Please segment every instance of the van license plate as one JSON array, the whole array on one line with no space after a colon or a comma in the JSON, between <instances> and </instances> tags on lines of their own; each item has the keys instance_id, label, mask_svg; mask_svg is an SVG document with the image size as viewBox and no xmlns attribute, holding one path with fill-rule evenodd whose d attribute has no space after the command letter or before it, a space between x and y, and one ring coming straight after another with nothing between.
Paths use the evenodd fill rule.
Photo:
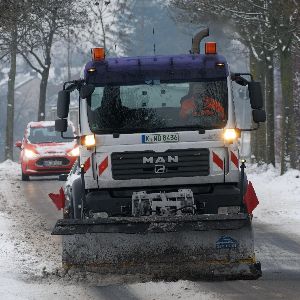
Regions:
<instances>
[{"instance_id":1,"label":"van license plate","mask_svg":"<svg viewBox=\"0 0 300 300\"><path fill-rule=\"evenodd\" d=\"M142 143L174 143L179 142L179 134L177 133L173 133L169 134L143 134L142 137Z\"/></svg>"}]
</instances>

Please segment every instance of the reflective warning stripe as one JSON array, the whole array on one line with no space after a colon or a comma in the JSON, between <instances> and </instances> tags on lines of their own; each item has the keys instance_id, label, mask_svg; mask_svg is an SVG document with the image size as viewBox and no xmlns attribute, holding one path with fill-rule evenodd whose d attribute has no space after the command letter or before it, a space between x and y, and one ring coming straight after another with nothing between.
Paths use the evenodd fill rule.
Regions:
<instances>
[{"instance_id":1,"label":"reflective warning stripe","mask_svg":"<svg viewBox=\"0 0 300 300\"><path fill-rule=\"evenodd\" d=\"M219 168L223 170L224 166L223 165L223 160L214 152L212 152L213 156L213 160L214 164L216 164Z\"/></svg>"},{"instance_id":2,"label":"reflective warning stripe","mask_svg":"<svg viewBox=\"0 0 300 300\"><path fill-rule=\"evenodd\" d=\"M99 172L99 176L107 169L108 165L108 155L101 163L98 168Z\"/></svg>"},{"instance_id":3,"label":"reflective warning stripe","mask_svg":"<svg viewBox=\"0 0 300 300\"><path fill-rule=\"evenodd\" d=\"M84 166L84 172L86 173L89 169L91 166L91 161L90 157L85 161Z\"/></svg>"},{"instance_id":4,"label":"reflective warning stripe","mask_svg":"<svg viewBox=\"0 0 300 300\"><path fill-rule=\"evenodd\" d=\"M239 162L238 158L235 154L235 153L231 151L231 160L236 167L239 168Z\"/></svg>"}]
</instances>

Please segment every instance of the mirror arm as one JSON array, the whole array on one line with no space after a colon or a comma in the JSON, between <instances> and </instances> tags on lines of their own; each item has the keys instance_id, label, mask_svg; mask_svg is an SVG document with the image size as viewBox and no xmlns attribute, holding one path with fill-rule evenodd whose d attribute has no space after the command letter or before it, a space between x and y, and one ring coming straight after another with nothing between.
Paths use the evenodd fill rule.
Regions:
<instances>
[{"instance_id":1,"label":"mirror arm","mask_svg":"<svg viewBox=\"0 0 300 300\"><path fill-rule=\"evenodd\" d=\"M63 132L61 132L61 136L63 139L72 140L79 140L80 138L80 136L68 137L63 136Z\"/></svg>"},{"instance_id":2,"label":"mirror arm","mask_svg":"<svg viewBox=\"0 0 300 300\"><path fill-rule=\"evenodd\" d=\"M76 89L80 90L81 85L85 82L84 81L83 79L79 79L81 80L76 80L64 82L63 86L63 90L67 90L70 89L72 91ZM67 86L66 88L67 84L71 84L68 87Z\"/></svg>"},{"instance_id":3,"label":"mirror arm","mask_svg":"<svg viewBox=\"0 0 300 300\"><path fill-rule=\"evenodd\" d=\"M243 75L250 76L252 82L253 81L254 81L253 75L250 73L233 73L230 75L235 76L242 76Z\"/></svg>"},{"instance_id":4,"label":"mirror arm","mask_svg":"<svg viewBox=\"0 0 300 300\"><path fill-rule=\"evenodd\" d=\"M257 127L248 129L238 129L242 132L249 132L258 130L260 128L260 124L258 123L257 122Z\"/></svg>"}]
</instances>

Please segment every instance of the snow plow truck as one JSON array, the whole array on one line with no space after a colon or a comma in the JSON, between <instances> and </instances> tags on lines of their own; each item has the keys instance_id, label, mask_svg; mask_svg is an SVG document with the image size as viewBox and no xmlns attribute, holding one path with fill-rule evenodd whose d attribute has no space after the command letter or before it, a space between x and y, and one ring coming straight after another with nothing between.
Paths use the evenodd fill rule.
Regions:
<instances>
[{"instance_id":1,"label":"snow plow truck","mask_svg":"<svg viewBox=\"0 0 300 300\"><path fill-rule=\"evenodd\" d=\"M108 274L146 274L154 278L195 279L255 279L261 276L260 263L255 259L251 212L244 199L249 187L244 170L244 163L239 157L240 132L255 130L266 118L263 104L261 86L247 73L231 73L225 58L217 53L217 45L213 42L205 42L205 52L200 53L200 41L210 34L206 28L195 35L190 54L128 57L105 57L104 48L92 48L92 60L86 64L83 79L67 82L58 95L56 129L63 136L67 128L70 94L77 89L79 93L79 134L77 138L80 150L80 175L73 181L70 196L63 200L64 218L57 222L52 234L62 236L62 262L65 267L73 267ZM232 81L248 88L254 128L237 128L232 89Z\"/></svg>"}]
</instances>

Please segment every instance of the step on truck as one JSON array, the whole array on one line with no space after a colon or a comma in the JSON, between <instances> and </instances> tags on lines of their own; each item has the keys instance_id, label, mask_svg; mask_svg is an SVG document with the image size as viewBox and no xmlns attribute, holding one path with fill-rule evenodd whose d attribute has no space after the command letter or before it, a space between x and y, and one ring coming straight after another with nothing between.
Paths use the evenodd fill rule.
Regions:
<instances>
[{"instance_id":1,"label":"step on truck","mask_svg":"<svg viewBox=\"0 0 300 300\"><path fill-rule=\"evenodd\" d=\"M65 203L64 218L58 221L53 231L54 235L62 235L62 262L65 267L73 267L102 273L147 274L154 278L236 279L241 278L255 279L261 276L260 264L255 260L251 209L246 205L244 196L249 187L244 170L244 161L240 160L239 150L243 142L240 138L240 132L254 130L266 119L263 104L261 86L247 73L231 73L225 58L217 53L217 45L213 42L205 42L205 52L200 53L200 41L209 34L207 28L195 35L190 54L159 56L161 55L130 57L105 57L104 48L92 48L92 60L86 64L83 79L67 82L58 95L56 129L64 136L67 126L67 121L71 92L79 90L79 120L80 174L72 183L71 195ZM237 128L236 116L232 92L232 81L248 88L253 122L252 128Z\"/></svg>"}]
</instances>

